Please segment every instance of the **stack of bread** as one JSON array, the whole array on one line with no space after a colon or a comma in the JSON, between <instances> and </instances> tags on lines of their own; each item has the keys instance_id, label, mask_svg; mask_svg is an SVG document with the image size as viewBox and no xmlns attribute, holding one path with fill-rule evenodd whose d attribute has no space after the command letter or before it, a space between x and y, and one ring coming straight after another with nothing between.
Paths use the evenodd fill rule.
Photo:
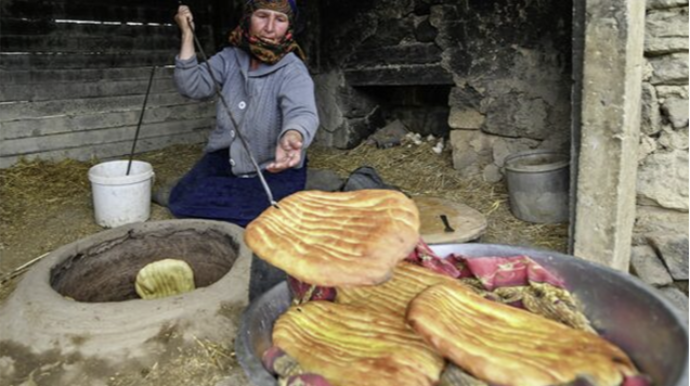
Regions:
<instances>
[{"instance_id":1,"label":"stack of bread","mask_svg":"<svg viewBox=\"0 0 690 386\"><path fill-rule=\"evenodd\" d=\"M583 375L598 385L615 386L621 384L624 376L638 373L631 361L621 350L595 334L576 330L531 313L482 298L454 279L404 261L419 241L419 214L414 203L401 193L388 190L363 190L344 193L309 191L295 194L279 202L279 208L270 208L246 228L245 241L258 256L302 281L315 285L337 287L336 302L318 301L292 307L277 320L273 333L274 344L296 359L305 371L322 374L333 386L364 385L437 385L447 359L480 380L491 384L543 386L570 382Z\"/></svg>"}]
</instances>

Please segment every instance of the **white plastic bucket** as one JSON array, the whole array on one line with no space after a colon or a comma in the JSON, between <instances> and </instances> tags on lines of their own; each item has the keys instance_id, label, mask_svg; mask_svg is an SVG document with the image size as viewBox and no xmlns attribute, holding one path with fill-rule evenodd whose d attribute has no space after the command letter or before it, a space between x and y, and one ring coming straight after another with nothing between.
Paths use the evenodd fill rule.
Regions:
<instances>
[{"instance_id":1,"label":"white plastic bucket","mask_svg":"<svg viewBox=\"0 0 690 386\"><path fill-rule=\"evenodd\" d=\"M140 161L132 161L129 175L126 174L129 161L110 161L93 166L88 173L92 188L95 220L98 225L108 228L115 227L129 223L145 221L150 217L151 193L153 182L155 176L152 166L148 163Z\"/></svg>"}]
</instances>

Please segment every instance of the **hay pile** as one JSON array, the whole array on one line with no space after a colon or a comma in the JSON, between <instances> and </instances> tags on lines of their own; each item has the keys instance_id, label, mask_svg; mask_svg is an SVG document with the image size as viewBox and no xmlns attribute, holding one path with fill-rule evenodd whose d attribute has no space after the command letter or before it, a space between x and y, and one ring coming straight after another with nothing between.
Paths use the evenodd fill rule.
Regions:
<instances>
[{"instance_id":1,"label":"hay pile","mask_svg":"<svg viewBox=\"0 0 690 386\"><path fill-rule=\"evenodd\" d=\"M90 162L81 162L70 160L65 160L55 163L44 161L22 161L10 168L0 171L0 190L2 199L0 203L0 222L4 225L8 225L12 219L20 218L29 212L38 204L44 209L49 210L60 206L71 197L88 194L90 187L88 179L83 178L94 163Z\"/></svg>"},{"instance_id":2,"label":"hay pile","mask_svg":"<svg viewBox=\"0 0 690 386\"><path fill-rule=\"evenodd\" d=\"M244 382L239 366L231 347L206 340L195 339L195 345L182 345L169 352L165 362L155 364L149 368L138 371L126 371L116 374L108 379L107 386L137 386L141 385L158 386L208 385L210 386L240 384Z\"/></svg>"}]
</instances>

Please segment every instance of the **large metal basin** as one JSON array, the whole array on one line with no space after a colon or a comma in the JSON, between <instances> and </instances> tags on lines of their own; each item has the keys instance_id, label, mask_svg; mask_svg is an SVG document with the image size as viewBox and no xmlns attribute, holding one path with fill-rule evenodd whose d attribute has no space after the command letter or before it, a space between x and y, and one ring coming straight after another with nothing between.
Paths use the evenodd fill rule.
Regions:
<instances>
[{"instance_id":1,"label":"large metal basin","mask_svg":"<svg viewBox=\"0 0 690 386\"><path fill-rule=\"evenodd\" d=\"M687 319L683 318L669 302L658 294L657 290L634 277L606 267L571 256L552 252L510 246L481 244L451 244L431 246L440 257L458 253L467 256L499 256L528 255L547 269L561 276L566 282L568 287L583 304L587 315L602 335L626 351L643 372L652 377L655 386L688 386L688 334ZM291 300L285 281L254 301L243 314L236 342L237 357L254 386L276 386L276 379L264 369L260 360L261 354L271 346L271 332L275 321L289 306Z\"/></svg>"}]
</instances>

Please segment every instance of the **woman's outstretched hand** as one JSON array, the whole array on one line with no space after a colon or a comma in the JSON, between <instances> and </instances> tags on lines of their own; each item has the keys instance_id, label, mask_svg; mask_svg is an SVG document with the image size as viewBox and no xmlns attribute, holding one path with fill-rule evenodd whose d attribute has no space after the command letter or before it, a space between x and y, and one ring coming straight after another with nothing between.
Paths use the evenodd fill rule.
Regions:
<instances>
[{"instance_id":1,"label":"woman's outstretched hand","mask_svg":"<svg viewBox=\"0 0 690 386\"><path fill-rule=\"evenodd\" d=\"M281 172L286 169L294 167L300 163L303 145L303 139L301 134L297 131L293 130L289 130L282 136L276 149L275 161L267 166L266 170L273 173Z\"/></svg>"}]
</instances>

